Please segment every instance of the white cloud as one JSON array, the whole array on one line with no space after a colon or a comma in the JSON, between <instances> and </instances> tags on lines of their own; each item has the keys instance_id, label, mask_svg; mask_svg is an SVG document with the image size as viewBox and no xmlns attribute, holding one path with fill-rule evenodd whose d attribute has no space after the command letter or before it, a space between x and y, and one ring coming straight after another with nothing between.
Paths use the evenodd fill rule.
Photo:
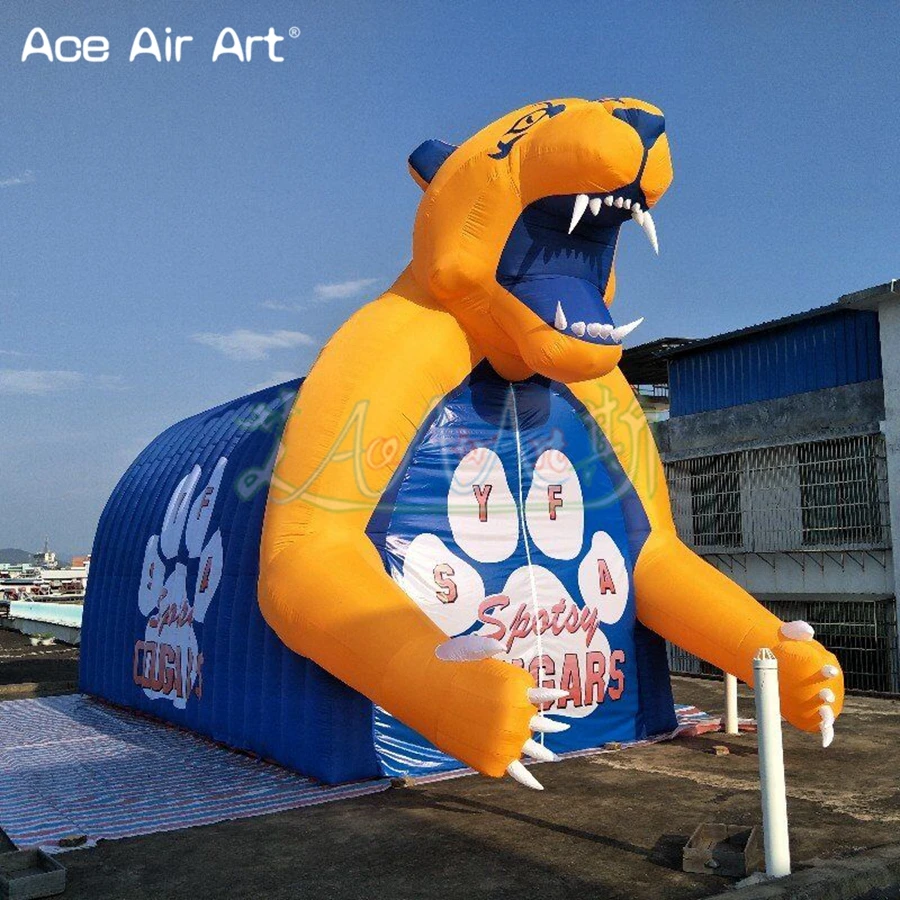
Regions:
<instances>
[{"instance_id":1,"label":"white cloud","mask_svg":"<svg viewBox=\"0 0 900 900\"><path fill-rule=\"evenodd\" d=\"M206 332L194 334L191 338L197 342L212 347L232 359L244 361L267 359L271 351L311 345L316 342L310 335L298 331L280 330L261 332L245 329L235 329L228 333L218 333Z\"/></svg>"},{"instance_id":2,"label":"white cloud","mask_svg":"<svg viewBox=\"0 0 900 900\"><path fill-rule=\"evenodd\" d=\"M93 387L110 388L122 388L122 380L114 376L88 376L79 372L68 370L48 370L0 368L0 395L48 395Z\"/></svg>"},{"instance_id":3,"label":"white cloud","mask_svg":"<svg viewBox=\"0 0 900 900\"><path fill-rule=\"evenodd\" d=\"M348 281L329 283L322 283L315 285L313 289L315 297L319 300L348 299L356 296L368 287L378 282L378 278L362 278Z\"/></svg>"},{"instance_id":4,"label":"white cloud","mask_svg":"<svg viewBox=\"0 0 900 900\"><path fill-rule=\"evenodd\" d=\"M34 182L36 180L33 172L28 169L21 173L0 178L0 188L6 188Z\"/></svg>"},{"instance_id":5,"label":"white cloud","mask_svg":"<svg viewBox=\"0 0 900 900\"><path fill-rule=\"evenodd\" d=\"M0 349L0 356L17 357L25 357L27 354L21 351L13 350Z\"/></svg>"},{"instance_id":6,"label":"white cloud","mask_svg":"<svg viewBox=\"0 0 900 900\"><path fill-rule=\"evenodd\" d=\"M313 296L307 300L265 300L260 303L261 308L269 310L285 312L303 312L308 310L311 305L323 303L334 300L342 300L354 298L373 285L379 282L380 278L361 278L340 282L320 283L313 286Z\"/></svg>"}]
</instances>

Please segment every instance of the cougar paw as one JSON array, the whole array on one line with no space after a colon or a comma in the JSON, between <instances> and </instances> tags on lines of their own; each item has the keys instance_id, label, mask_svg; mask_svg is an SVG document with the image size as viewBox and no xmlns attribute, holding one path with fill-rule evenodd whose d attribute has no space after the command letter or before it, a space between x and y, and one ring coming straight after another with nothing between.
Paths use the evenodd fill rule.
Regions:
<instances>
[{"instance_id":1,"label":"cougar paw","mask_svg":"<svg viewBox=\"0 0 900 900\"><path fill-rule=\"evenodd\" d=\"M451 638L439 645L435 651L436 658L449 662L474 662L502 655L505 649L500 642L492 638L470 634ZM570 728L568 724L544 716L541 711L542 706L568 696L568 692L551 688L528 688L527 701L535 706L535 713L529 721L530 730L536 734L561 732ZM518 783L535 790L543 790L542 785L528 770L518 758L507 764L506 772ZM545 762L558 761L559 756L529 736L522 745L520 754L535 760Z\"/></svg>"},{"instance_id":2,"label":"cougar paw","mask_svg":"<svg viewBox=\"0 0 900 900\"><path fill-rule=\"evenodd\" d=\"M835 720L843 703L843 675L835 657L814 639L814 629L805 621L791 621L783 624L780 629L781 641L772 649L779 661L782 708L786 719L797 727L807 731L819 730L823 747L829 747L833 741Z\"/></svg>"}]
</instances>

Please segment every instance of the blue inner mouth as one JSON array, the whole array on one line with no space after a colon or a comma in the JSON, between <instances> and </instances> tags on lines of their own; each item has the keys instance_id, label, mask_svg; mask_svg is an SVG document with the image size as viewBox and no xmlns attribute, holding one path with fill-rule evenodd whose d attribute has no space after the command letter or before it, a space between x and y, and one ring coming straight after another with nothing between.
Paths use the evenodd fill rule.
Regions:
<instances>
[{"instance_id":1,"label":"blue inner mouth","mask_svg":"<svg viewBox=\"0 0 900 900\"><path fill-rule=\"evenodd\" d=\"M513 227L500 258L496 276L498 283L515 296L548 325L554 326L558 303L561 303L567 323L566 334L573 338L600 345L616 343L612 338L573 333L572 325L576 323L613 325L613 321L602 299L610 277L620 226L632 217L629 210L603 204L595 217L588 208L570 236L568 232L576 195L553 195L534 202L525 208ZM646 209L646 199L636 183L609 194L639 203ZM593 193L588 196L606 198L606 194Z\"/></svg>"}]
</instances>

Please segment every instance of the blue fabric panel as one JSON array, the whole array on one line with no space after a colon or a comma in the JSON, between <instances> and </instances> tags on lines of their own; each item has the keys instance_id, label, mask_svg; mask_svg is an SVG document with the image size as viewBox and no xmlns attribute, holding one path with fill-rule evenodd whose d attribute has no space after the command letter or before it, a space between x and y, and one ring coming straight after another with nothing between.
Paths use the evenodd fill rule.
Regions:
<instances>
[{"instance_id":1,"label":"blue fabric panel","mask_svg":"<svg viewBox=\"0 0 900 900\"><path fill-rule=\"evenodd\" d=\"M677 726L669 670L668 659L665 640L640 622L635 621L634 638L637 670L640 674L638 685L639 693L638 716L635 729L636 735L653 736L671 732Z\"/></svg>"},{"instance_id":2,"label":"blue fabric panel","mask_svg":"<svg viewBox=\"0 0 900 900\"><path fill-rule=\"evenodd\" d=\"M295 381L228 403L174 425L152 442L123 476L107 503L96 533L83 621L80 683L82 691L198 732L233 747L253 752L331 784L380 775L373 747L371 702L286 647L262 619L257 600L260 537L272 463L285 420L300 383ZM176 485L197 466L200 475L184 503L189 523L202 496L211 498L202 552L192 552L183 529L175 528L178 549L166 557L160 540L156 565L174 589L150 609L139 606L139 589L149 576L144 551L151 536L159 535ZM220 578L203 617L202 586L206 567ZM218 460L227 459L217 494L205 494ZM162 612L174 598L180 621ZM180 569L187 574L184 587L171 580ZM220 535L222 551L217 554L212 536Z\"/></svg>"},{"instance_id":3,"label":"blue fabric panel","mask_svg":"<svg viewBox=\"0 0 900 900\"><path fill-rule=\"evenodd\" d=\"M664 117L641 109L628 107L613 110L612 115L628 123L639 135L646 152L652 147L665 130L665 122Z\"/></svg>"},{"instance_id":4,"label":"blue fabric panel","mask_svg":"<svg viewBox=\"0 0 900 900\"><path fill-rule=\"evenodd\" d=\"M408 158L408 163L425 183L430 183L443 163L457 147L439 140L426 140L418 146Z\"/></svg>"},{"instance_id":5,"label":"blue fabric panel","mask_svg":"<svg viewBox=\"0 0 900 900\"><path fill-rule=\"evenodd\" d=\"M511 587L530 560L535 570L551 572L562 594L569 596L565 614L554 621L574 621L592 611L579 586L584 564L590 561L595 536L606 533L623 559L627 582L625 611L615 621L599 624L605 638L575 632L560 652L546 645L542 681L571 689L574 698L555 711L573 726L566 732L547 736L547 745L559 752L597 747L610 740L629 741L672 730L675 722L664 643L638 624L634 615L633 564L650 530L641 504L604 436L583 407L564 386L539 377L510 385L484 363L444 400L420 432L367 528L369 536L382 555L387 571L403 586L415 584L418 561L416 541L441 542L438 556L426 558L423 571L428 575L434 566L451 560L457 573L471 566L481 587L471 596L460 595L451 626L446 625L445 609L422 601L413 587L411 595L448 635L467 633L489 634L501 620L506 628L500 641L509 640L508 660L537 672L536 652L529 636L514 640L515 623L534 606L522 602L515 619L503 617L520 603ZM547 451L563 453L572 464L584 497L584 524L570 559L534 537L530 524L527 550L521 527L516 542L502 559L488 559L478 548L458 540L448 503L459 485L458 467L473 451L494 453L502 466L512 501L518 511L542 469L537 462ZM383 710L375 709L375 743L383 769L391 776L443 771L460 765ZM588 702L588 668L605 639L604 664L609 677L611 653L621 654L622 691L617 678L609 678L602 702ZM512 601L493 608L488 601L508 595ZM546 629L544 641L552 642L553 629ZM519 444L523 456L519 483ZM499 487L501 480L493 473L493 486Z\"/></svg>"},{"instance_id":6,"label":"blue fabric panel","mask_svg":"<svg viewBox=\"0 0 900 900\"><path fill-rule=\"evenodd\" d=\"M374 721L375 749L384 775L392 778L398 777L431 775L460 769L464 766L458 760L439 750L430 742L412 729L376 705Z\"/></svg>"},{"instance_id":7,"label":"blue fabric panel","mask_svg":"<svg viewBox=\"0 0 900 900\"><path fill-rule=\"evenodd\" d=\"M547 324L553 325L558 300L562 301L565 315L570 323L578 321L613 323L602 298L611 273L620 226L632 217L628 210L603 206L597 217L587 211L571 235L566 232L573 210L574 196L559 195L545 198L527 205L514 225L499 260L496 275L497 281ZM617 190L617 195L645 204L644 196L637 183ZM609 343L607 339L598 339L595 343Z\"/></svg>"},{"instance_id":8,"label":"blue fabric panel","mask_svg":"<svg viewBox=\"0 0 900 900\"><path fill-rule=\"evenodd\" d=\"M882 378L880 342L877 313L867 311L839 310L778 327L689 351L674 358L669 365L671 416L675 417Z\"/></svg>"}]
</instances>

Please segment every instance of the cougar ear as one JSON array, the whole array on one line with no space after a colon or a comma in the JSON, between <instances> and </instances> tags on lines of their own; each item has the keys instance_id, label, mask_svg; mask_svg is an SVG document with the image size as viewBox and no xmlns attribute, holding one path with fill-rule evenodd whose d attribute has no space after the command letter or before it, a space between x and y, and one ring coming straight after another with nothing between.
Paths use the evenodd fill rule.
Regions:
<instances>
[{"instance_id":1,"label":"cougar ear","mask_svg":"<svg viewBox=\"0 0 900 900\"><path fill-rule=\"evenodd\" d=\"M451 144L438 140L431 139L424 142L418 146L408 158L408 167L413 180L424 190L426 189L443 163L457 147Z\"/></svg>"}]
</instances>

